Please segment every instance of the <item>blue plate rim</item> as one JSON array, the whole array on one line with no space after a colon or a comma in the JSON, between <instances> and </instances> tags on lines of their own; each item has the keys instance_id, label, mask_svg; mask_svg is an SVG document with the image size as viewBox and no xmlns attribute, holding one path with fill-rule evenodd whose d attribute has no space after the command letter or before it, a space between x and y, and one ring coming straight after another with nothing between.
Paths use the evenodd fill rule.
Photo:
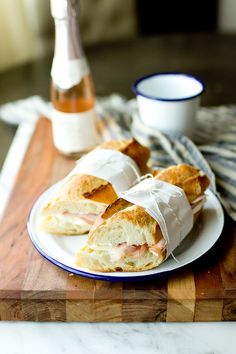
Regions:
<instances>
[{"instance_id":1,"label":"blue plate rim","mask_svg":"<svg viewBox=\"0 0 236 354\"><path fill-rule=\"evenodd\" d=\"M174 271L173 269L164 271L159 273L140 275L125 277L121 275L116 277L102 274L103 275L96 274L89 272L84 271L68 266L64 264L52 257L47 254L35 241L33 234L34 234L31 226L31 222L32 214L35 204L35 202L29 212L27 223L27 227L29 236L33 245L40 254L47 260L54 265L70 273L87 278L95 280L100 280L112 282L131 282L154 279L155 278L161 278L170 272ZM200 258L208 252L214 245L221 235L224 227L224 215L223 208L219 202L222 219L222 227L217 238L213 244L208 250L191 262L192 263ZM188 265L189 263L187 263L175 269L180 269ZM49 190L47 188L40 196ZM55 184L59 184L62 182L60 181ZM211 192L216 199L217 197ZM53 186L49 187L50 188Z\"/></svg>"},{"instance_id":2,"label":"blue plate rim","mask_svg":"<svg viewBox=\"0 0 236 354\"><path fill-rule=\"evenodd\" d=\"M89 278L95 280L100 280L112 282L126 282L130 281L131 282L143 280L149 280L155 278L165 276L163 275L167 273L170 271L167 271L160 273L155 274L126 277L119 276L115 277L107 275L102 275L90 273L70 267L58 261L54 258L45 253L41 248L35 241L33 235L33 231L32 231L30 222L32 210L34 208L31 208L27 222L27 227L29 236L33 245L38 252L47 260L54 265L70 273L87 278ZM178 268L179 269L185 266L184 264L183 266Z\"/></svg>"}]
</instances>

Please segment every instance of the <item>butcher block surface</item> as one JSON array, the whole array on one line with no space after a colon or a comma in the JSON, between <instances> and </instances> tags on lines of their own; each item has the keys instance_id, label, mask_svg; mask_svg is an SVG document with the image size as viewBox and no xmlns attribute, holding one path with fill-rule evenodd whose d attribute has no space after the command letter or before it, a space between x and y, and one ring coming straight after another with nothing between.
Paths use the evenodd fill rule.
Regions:
<instances>
[{"instance_id":1,"label":"butcher block surface","mask_svg":"<svg viewBox=\"0 0 236 354\"><path fill-rule=\"evenodd\" d=\"M158 321L179 322L236 320L236 224L227 219L222 235L213 248L197 261L176 271L162 275L151 281L116 283L92 280L72 275L48 262L36 251L28 235L26 224L31 207L43 191L66 175L73 167L75 161L59 155L52 145L50 121L41 117L37 125L18 175L0 227L0 320L7 320L52 321L121 322L154 322Z\"/></svg>"}]
</instances>

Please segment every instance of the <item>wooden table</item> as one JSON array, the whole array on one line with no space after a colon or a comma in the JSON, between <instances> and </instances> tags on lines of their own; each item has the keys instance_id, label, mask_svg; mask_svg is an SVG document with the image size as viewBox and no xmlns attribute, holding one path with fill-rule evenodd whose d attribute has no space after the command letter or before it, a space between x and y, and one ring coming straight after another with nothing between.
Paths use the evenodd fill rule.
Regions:
<instances>
[{"instance_id":1,"label":"wooden table","mask_svg":"<svg viewBox=\"0 0 236 354\"><path fill-rule=\"evenodd\" d=\"M209 321L236 320L236 225L227 218L223 234L215 246L204 256L192 264L167 276L162 276L151 282L125 283L113 283L88 280L80 277L71 277L65 272L48 263L34 250L27 234L26 223L28 213L35 199L50 185L65 175L71 168L73 162L58 155L51 143L50 123L46 120L41 120L38 125L20 171L0 229L0 316L1 320L70 321ZM218 104L234 102L234 84L236 77L236 36L222 36L200 35L198 36L165 36L157 38L141 39L135 41L88 49L87 53L91 63L98 93L105 94L115 91L128 94L131 82L138 76L148 72L163 70L175 70L189 72L200 76L209 87L203 97L203 104ZM2 74L6 84L2 99L8 95L9 99L19 98L23 91L27 95L38 93L44 96L48 89L49 58L36 63L24 66L18 80L29 73L33 75L25 87L22 82L17 97L16 80L16 70ZM108 62L112 66L114 70L108 69ZM13 89L10 95L10 87L13 83ZM4 81L0 80L0 88ZM131 60L133 65L128 65Z\"/></svg>"},{"instance_id":2,"label":"wooden table","mask_svg":"<svg viewBox=\"0 0 236 354\"><path fill-rule=\"evenodd\" d=\"M236 320L236 224L228 221L225 226L223 234L214 247L205 255L195 262L176 271L160 276L156 279L147 282L125 283L114 283L102 281L95 281L76 276L72 276L48 262L35 250L28 235L26 224L29 212L34 202L42 192L65 175L72 168L74 161L61 156L56 151L52 145L50 121L41 118L37 126L15 184L13 192L0 227L0 319L4 320L65 321L173 321L209 321Z\"/></svg>"}]
</instances>

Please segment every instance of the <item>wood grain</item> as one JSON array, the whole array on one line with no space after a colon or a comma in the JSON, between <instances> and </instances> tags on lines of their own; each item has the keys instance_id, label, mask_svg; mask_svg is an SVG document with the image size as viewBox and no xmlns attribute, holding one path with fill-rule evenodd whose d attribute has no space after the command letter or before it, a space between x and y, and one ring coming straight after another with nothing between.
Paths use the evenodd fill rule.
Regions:
<instances>
[{"instance_id":1,"label":"wood grain","mask_svg":"<svg viewBox=\"0 0 236 354\"><path fill-rule=\"evenodd\" d=\"M162 275L155 279L145 282L115 283L92 280L72 275L58 268L45 260L33 247L27 232L26 223L30 209L40 194L51 185L65 176L72 167L75 162L58 154L52 145L51 128L48 119L40 119L17 177L14 188L0 227L0 320L7 320L52 321L126 322L201 321L213 321L236 320L236 224L228 220L222 236L215 246L205 255L195 262L172 273Z\"/></svg>"},{"instance_id":2,"label":"wood grain","mask_svg":"<svg viewBox=\"0 0 236 354\"><path fill-rule=\"evenodd\" d=\"M192 322L194 318L195 304L195 288L194 277L191 269L185 269L176 272L170 275L168 279L168 294L167 317L167 321L174 322Z\"/></svg>"}]
</instances>

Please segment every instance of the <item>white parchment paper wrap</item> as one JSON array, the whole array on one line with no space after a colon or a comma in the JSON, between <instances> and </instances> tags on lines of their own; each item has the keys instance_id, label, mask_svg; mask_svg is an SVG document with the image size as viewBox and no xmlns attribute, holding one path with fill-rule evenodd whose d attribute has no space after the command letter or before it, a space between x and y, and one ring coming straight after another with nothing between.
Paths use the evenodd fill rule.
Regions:
<instances>
[{"instance_id":1,"label":"white parchment paper wrap","mask_svg":"<svg viewBox=\"0 0 236 354\"><path fill-rule=\"evenodd\" d=\"M137 165L134 160L119 151L106 149L97 149L87 154L78 161L76 166L67 177L77 174L83 174L92 175L103 179L111 183L117 194L122 191L126 190L132 187L140 176L141 174L139 169Z\"/></svg>"},{"instance_id":2,"label":"white parchment paper wrap","mask_svg":"<svg viewBox=\"0 0 236 354\"><path fill-rule=\"evenodd\" d=\"M184 191L180 188L165 182L156 180L152 178L148 178L139 183L128 191L119 193L119 197L120 197L136 205L138 205L146 209L147 213L153 217L158 223L163 235L166 241L167 253L166 259L187 235L193 227L193 213Z\"/></svg>"}]
</instances>

